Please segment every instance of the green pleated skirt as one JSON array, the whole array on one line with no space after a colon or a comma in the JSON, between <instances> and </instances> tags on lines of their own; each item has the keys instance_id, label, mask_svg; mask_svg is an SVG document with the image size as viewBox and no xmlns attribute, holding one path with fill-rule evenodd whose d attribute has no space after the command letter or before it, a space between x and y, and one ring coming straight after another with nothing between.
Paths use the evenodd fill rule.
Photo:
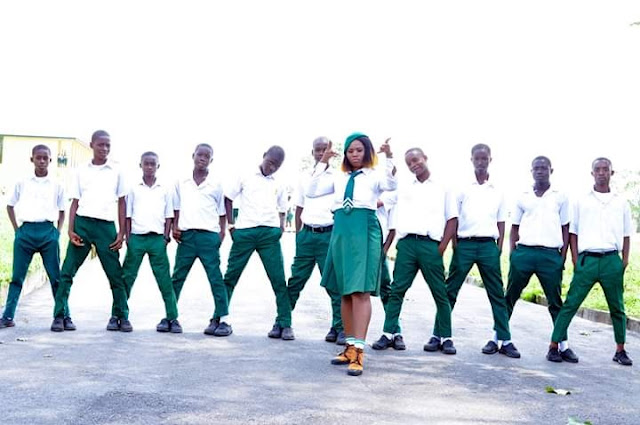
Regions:
<instances>
[{"instance_id":1,"label":"green pleated skirt","mask_svg":"<svg viewBox=\"0 0 640 425\"><path fill-rule=\"evenodd\" d=\"M355 293L369 293L377 297L380 290L380 285L382 249L382 232L375 211L362 208L354 208L348 215L342 208L334 212L334 224L324 270L322 275L321 286L345 296Z\"/></svg>"}]
</instances>

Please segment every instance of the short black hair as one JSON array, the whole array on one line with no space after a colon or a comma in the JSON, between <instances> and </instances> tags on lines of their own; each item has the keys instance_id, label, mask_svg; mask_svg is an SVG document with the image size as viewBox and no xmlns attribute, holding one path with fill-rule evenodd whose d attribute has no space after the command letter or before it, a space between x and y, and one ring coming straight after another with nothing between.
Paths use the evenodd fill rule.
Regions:
<instances>
[{"instance_id":1,"label":"short black hair","mask_svg":"<svg viewBox=\"0 0 640 425\"><path fill-rule=\"evenodd\" d=\"M285 157L285 152L283 148L277 145L273 145L267 150L263 156L263 157L269 155L280 162L281 163L284 161Z\"/></svg>"},{"instance_id":2,"label":"short black hair","mask_svg":"<svg viewBox=\"0 0 640 425\"><path fill-rule=\"evenodd\" d=\"M419 153L424 156L426 156L426 155L422 149L418 147L414 147L409 149L405 152L405 156L407 155L413 151L415 151Z\"/></svg>"},{"instance_id":3,"label":"short black hair","mask_svg":"<svg viewBox=\"0 0 640 425\"><path fill-rule=\"evenodd\" d=\"M481 150L486 150L491 156L491 150L489 146L486 144L481 143L474 145L471 150L471 154L473 155L476 151Z\"/></svg>"},{"instance_id":4,"label":"short black hair","mask_svg":"<svg viewBox=\"0 0 640 425\"><path fill-rule=\"evenodd\" d=\"M140 158L142 160L144 157L149 156L153 156L157 159L159 160L159 156L154 152L152 151L147 151L143 153Z\"/></svg>"},{"instance_id":5,"label":"short black hair","mask_svg":"<svg viewBox=\"0 0 640 425\"><path fill-rule=\"evenodd\" d=\"M110 138L110 134L103 130L98 130L94 132L91 137L91 142L94 142L96 139L104 137Z\"/></svg>"},{"instance_id":6,"label":"short black hair","mask_svg":"<svg viewBox=\"0 0 640 425\"><path fill-rule=\"evenodd\" d=\"M592 171L594 167L596 162L601 161L606 161L609 165L609 167L613 169L611 160L605 157L598 157L592 161L592 166L591 164L592 169Z\"/></svg>"},{"instance_id":7,"label":"short black hair","mask_svg":"<svg viewBox=\"0 0 640 425\"><path fill-rule=\"evenodd\" d=\"M48 151L49 155L51 155L51 151L49 147L43 144L36 144L32 149L32 156L36 154L34 153L38 150L43 150L43 149Z\"/></svg>"},{"instance_id":8,"label":"short black hair","mask_svg":"<svg viewBox=\"0 0 640 425\"><path fill-rule=\"evenodd\" d=\"M206 143L200 143L197 145L196 146L194 150L194 154L199 148L203 147L209 149L213 155L213 148L210 144Z\"/></svg>"},{"instance_id":9,"label":"short black hair","mask_svg":"<svg viewBox=\"0 0 640 425\"><path fill-rule=\"evenodd\" d=\"M547 162L551 168L552 164L549 158L545 156L541 155L536 157L532 160L532 165L533 167L533 163L539 160L543 160Z\"/></svg>"}]
</instances>

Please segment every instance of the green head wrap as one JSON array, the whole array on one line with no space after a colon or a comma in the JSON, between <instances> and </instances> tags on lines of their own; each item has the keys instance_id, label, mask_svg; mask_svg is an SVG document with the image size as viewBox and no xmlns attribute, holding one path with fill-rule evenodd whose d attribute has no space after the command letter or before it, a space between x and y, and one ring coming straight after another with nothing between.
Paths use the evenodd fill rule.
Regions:
<instances>
[{"instance_id":1,"label":"green head wrap","mask_svg":"<svg viewBox=\"0 0 640 425\"><path fill-rule=\"evenodd\" d=\"M358 139L362 137L369 137L364 134L365 133L355 132L347 137L344 147L344 153L346 154L347 151L350 145L353 141Z\"/></svg>"}]
</instances>

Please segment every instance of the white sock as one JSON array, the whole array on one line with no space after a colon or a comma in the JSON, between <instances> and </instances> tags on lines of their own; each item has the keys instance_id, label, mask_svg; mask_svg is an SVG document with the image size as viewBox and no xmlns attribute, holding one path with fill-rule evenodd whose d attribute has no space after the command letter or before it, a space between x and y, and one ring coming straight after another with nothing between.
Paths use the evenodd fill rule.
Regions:
<instances>
[{"instance_id":1,"label":"white sock","mask_svg":"<svg viewBox=\"0 0 640 425\"><path fill-rule=\"evenodd\" d=\"M384 332L384 336L386 336L389 340L393 340L394 334L386 332Z\"/></svg>"},{"instance_id":2,"label":"white sock","mask_svg":"<svg viewBox=\"0 0 640 425\"><path fill-rule=\"evenodd\" d=\"M496 343L497 344L498 342L498 338L497 333L495 330L492 337L492 341Z\"/></svg>"},{"instance_id":3,"label":"white sock","mask_svg":"<svg viewBox=\"0 0 640 425\"><path fill-rule=\"evenodd\" d=\"M227 316L221 316L219 319L220 323L224 322L226 323L230 323L228 322L229 318L229 315L225 315Z\"/></svg>"},{"instance_id":4,"label":"white sock","mask_svg":"<svg viewBox=\"0 0 640 425\"><path fill-rule=\"evenodd\" d=\"M441 337L441 342L444 343L445 341L452 340L452 338L450 337L443 337L442 339Z\"/></svg>"},{"instance_id":5,"label":"white sock","mask_svg":"<svg viewBox=\"0 0 640 425\"><path fill-rule=\"evenodd\" d=\"M442 338L438 336L434 335L432 335L432 338L436 338L437 339L441 342L442 342Z\"/></svg>"},{"instance_id":6,"label":"white sock","mask_svg":"<svg viewBox=\"0 0 640 425\"><path fill-rule=\"evenodd\" d=\"M562 352L566 351L569 347L568 342L566 339L565 341L561 341L559 344L559 350Z\"/></svg>"},{"instance_id":7,"label":"white sock","mask_svg":"<svg viewBox=\"0 0 640 425\"><path fill-rule=\"evenodd\" d=\"M504 340L503 342L502 340L502 345L503 347L512 343L512 341L510 340Z\"/></svg>"},{"instance_id":8,"label":"white sock","mask_svg":"<svg viewBox=\"0 0 640 425\"><path fill-rule=\"evenodd\" d=\"M355 348L364 349L365 345L366 342L364 340L356 339L354 343Z\"/></svg>"}]
</instances>

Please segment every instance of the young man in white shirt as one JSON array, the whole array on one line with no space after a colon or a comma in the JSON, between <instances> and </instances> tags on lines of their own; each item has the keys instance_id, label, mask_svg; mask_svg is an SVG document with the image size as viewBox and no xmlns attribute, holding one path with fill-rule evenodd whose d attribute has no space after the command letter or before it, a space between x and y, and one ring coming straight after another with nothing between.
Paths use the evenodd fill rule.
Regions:
<instances>
[{"instance_id":1,"label":"young man in white shirt","mask_svg":"<svg viewBox=\"0 0 640 425\"><path fill-rule=\"evenodd\" d=\"M87 165L79 167L70 194L72 201L69 216L69 242L66 255L61 272L60 285L56 295L56 301L51 331L60 332L64 330L64 313L74 276L91 250L91 245L95 245L97 254L110 283L115 308L107 326L107 330L129 332L133 329L128 317L128 310L126 289L118 252L124 242L126 229L125 216L125 200L126 190L123 173L117 165L107 159L110 151L111 141L109 134L101 129L92 134L90 146L93 151L93 159ZM116 206L118 214L118 231L113 220L114 211Z\"/></svg>"},{"instance_id":2,"label":"young man in white shirt","mask_svg":"<svg viewBox=\"0 0 640 425\"><path fill-rule=\"evenodd\" d=\"M437 307L436 326L428 343L423 347L425 351L436 351L441 350L446 354L455 354L456 350L453 344L451 326L451 309L445 288L444 266L442 256L449 242L455 235L457 220L457 208L454 200L439 183L433 181L427 165L427 157L420 148L411 148L405 154L405 163L415 177L412 181L399 184L397 205L395 207L394 222L398 238L396 259L393 274L393 281L385 308L384 334L373 345L373 349L385 349L391 346L397 349L396 340L402 341L399 320L400 313L406 292L411 286L419 270L428 284Z\"/></svg>"},{"instance_id":3,"label":"young man in white shirt","mask_svg":"<svg viewBox=\"0 0 640 425\"><path fill-rule=\"evenodd\" d=\"M272 329L267 335L271 338L280 338L284 340L294 340L295 336L291 327L291 305L287 289L280 239L285 228L285 214L287 210L287 195L284 187L273 175L281 166L285 157L284 150L278 146L272 146L264 153L262 163L253 171L242 175L225 194L225 204L228 218L232 216L233 200L240 195L243 199L242 210L238 217L238 222L229 221L229 229L233 241L224 280L230 302L235 287L246 265L254 251L258 253L271 283L276 298L277 316Z\"/></svg>"},{"instance_id":4,"label":"young man in white shirt","mask_svg":"<svg viewBox=\"0 0 640 425\"><path fill-rule=\"evenodd\" d=\"M31 161L34 166L34 173L16 184L7 205L7 212L15 233L13 249L13 275L9 286L5 308L0 323L0 328L15 327L14 317L25 277L34 254L40 253L50 283L54 298L58 289L60 272L59 237L65 218L65 203L63 187L49 175L48 168L51 161L51 151L46 145L36 145L32 150ZM76 330L65 305L63 315L63 327L67 330Z\"/></svg>"},{"instance_id":5,"label":"young man in white shirt","mask_svg":"<svg viewBox=\"0 0 640 425\"><path fill-rule=\"evenodd\" d=\"M613 326L616 350L612 360L626 366L631 366L633 362L625 350L626 326L626 317L624 309L624 272L629 262L630 244L630 236L632 232L630 208L628 202L621 196L611 191L610 180L614 173L610 159L598 158L592 162L593 190L578 198L573 206L569 232L574 273L565 302L557 317L552 335L547 360L554 362L561 362L565 360L559 352L559 344L566 336L570 322L595 283L599 282L605 295Z\"/></svg>"},{"instance_id":6,"label":"young man in white shirt","mask_svg":"<svg viewBox=\"0 0 640 425\"><path fill-rule=\"evenodd\" d=\"M331 208L333 201L331 194L315 198L305 197L305 189L313 169L302 176L294 201L296 208L295 214L296 236L296 252L287 286L287 290L293 313L302 290L309 279L316 264L321 274L323 273L333 225L333 215ZM340 312L341 302L341 295L326 289L331 301L332 311L332 323L329 331L325 337L325 341L345 345L345 335ZM319 137L313 141L312 154L316 165L318 164L328 145L329 141L326 137ZM322 178L332 182L334 178L333 170L327 165L327 171Z\"/></svg>"},{"instance_id":7,"label":"young man in white shirt","mask_svg":"<svg viewBox=\"0 0 640 425\"><path fill-rule=\"evenodd\" d=\"M465 187L458 193L457 202L459 216L457 234L447 280L447 293L452 310L460 289L473 265L477 265L492 308L495 332L493 338L481 349L484 354L500 353L512 358L519 358L520 354L511 340L506 302L501 272L500 258L504 239L506 212L504 195L489 179L488 167L491 161L491 150L486 144L476 144L471 151L471 161L474 167L474 181ZM497 344L502 341L501 347Z\"/></svg>"},{"instance_id":8,"label":"young man in white shirt","mask_svg":"<svg viewBox=\"0 0 640 425\"><path fill-rule=\"evenodd\" d=\"M531 171L534 182L533 187L519 195L513 214L510 236L510 266L506 296L508 313L510 318L516 302L534 274L538 277L548 302L548 310L554 323L562 305L561 291L562 287L562 276L569 242L569 204L567 195L551 186L550 177L553 172L551 162L546 156L538 156L532 160ZM567 344L565 335L563 339L561 355L565 361L576 362L577 358Z\"/></svg>"},{"instance_id":9,"label":"young man in white shirt","mask_svg":"<svg viewBox=\"0 0 640 425\"><path fill-rule=\"evenodd\" d=\"M174 210L173 235L178 245L172 279L175 296L178 300L185 281L196 259L199 259L206 272L214 300L215 311L203 333L220 337L229 336L232 332L231 326L227 323L228 309L228 297L220 269L220 256L219 249L224 238L226 227L226 211L224 205L224 192L221 184L210 175L209 167L213 160L213 148L207 144L198 144L192 156L195 165L191 176L177 182L173 198Z\"/></svg>"},{"instance_id":10,"label":"young man in white shirt","mask_svg":"<svg viewBox=\"0 0 640 425\"><path fill-rule=\"evenodd\" d=\"M149 263L161 293L165 305L166 315L155 328L159 332L182 333L182 328L178 320L177 303L171 279L169 261L167 256L166 247L170 240L171 225L174 216L172 198L171 194L167 187L157 180L156 172L159 167L158 155L153 152L144 152L141 157L140 167L143 172L142 180L133 186L126 199L127 250L123 265L123 270L126 287L127 297L130 297L131 291L144 256L148 255Z\"/></svg>"}]
</instances>

